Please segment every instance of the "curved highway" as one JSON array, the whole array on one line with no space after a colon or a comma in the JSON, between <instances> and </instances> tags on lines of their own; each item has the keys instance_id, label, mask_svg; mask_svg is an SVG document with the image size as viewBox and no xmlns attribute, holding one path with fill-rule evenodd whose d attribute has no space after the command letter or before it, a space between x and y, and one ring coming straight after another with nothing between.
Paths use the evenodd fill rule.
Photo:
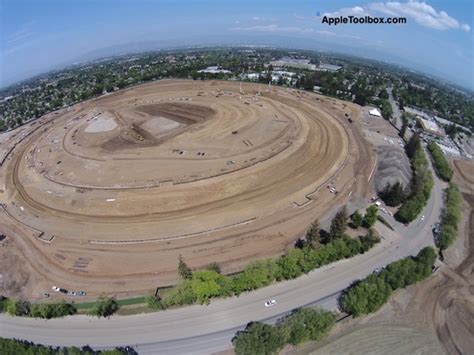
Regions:
<instances>
[{"instance_id":1,"label":"curved highway","mask_svg":"<svg viewBox=\"0 0 474 355\"><path fill-rule=\"evenodd\" d=\"M425 217L423 221L419 218L407 227L384 215L394 226L395 232L377 221L376 227L383 236L382 242L365 254L325 266L297 279L279 283L237 297L215 300L208 306L195 305L167 311L127 316L114 316L108 319L101 319L85 316L77 316L48 320L44 320L0 315L0 333L2 337L22 339L48 345L75 346L89 345L99 349L127 345L131 345L141 354L209 353L225 350L231 348L231 340L237 330L243 329L248 322L259 320L271 322L299 307L313 305L319 305L328 309L336 309L338 294L355 280L365 277L376 269L408 255L415 255L419 250L428 245L433 245L432 226L439 220L442 204L442 190L445 186L435 176L435 183L432 194L424 213ZM268 308L263 305L269 299L277 299L277 305Z\"/></svg>"}]
</instances>

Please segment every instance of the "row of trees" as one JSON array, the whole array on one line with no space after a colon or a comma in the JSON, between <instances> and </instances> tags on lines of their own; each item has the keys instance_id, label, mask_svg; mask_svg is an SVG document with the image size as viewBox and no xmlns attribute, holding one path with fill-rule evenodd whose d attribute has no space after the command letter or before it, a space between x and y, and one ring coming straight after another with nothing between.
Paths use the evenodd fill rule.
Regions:
<instances>
[{"instance_id":1,"label":"row of trees","mask_svg":"<svg viewBox=\"0 0 474 355\"><path fill-rule=\"evenodd\" d=\"M298 345L311 340L315 341L320 340L325 337L335 324L336 316L331 312L319 309L305 308L298 310L289 316L282 319L275 325L271 325L260 322L253 322L248 324L245 330L237 333L233 340L236 354L275 354L286 344Z\"/></svg>"},{"instance_id":2,"label":"row of trees","mask_svg":"<svg viewBox=\"0 0 474 355\"><path fill-rule=\"evenodd\" d=\"M333 219L329 232L320 230L318 221L314 222L307 233L306 240L297 242L297 247L292 249L286 254L277 259L268 259L252 262L239 274L232 276L221 275L217 265L212 264L204 270L193 272L180 256L178 268L182 281L175 289L162 298L159 293L155 295L147 297L147 304L154 309L163 309L173 306L196 303L207 304L212 298L221 297L227 297L260 288L268 285L275 281L294 279L324 265L368 251L374 245L380 241L379 237L371 229L367 235L354 239L349 238L345 233L347 226L348 215L346 209L342 208ZM374 213L368 210L367 216L368 224L373 225L376 219L376 209L374 218Z\"/></svg>"},{"instance_id":3,"label":"row of trees","mask_svg":"<svg viewBox=\"0 0 474 355\"><path fill-rule=\"evenodd\" d=\"M454 241L456 239L458 232L458 224L460 220L461 216L462 198L461 194L458 188L454 183L451 183L446 191L446 196L445 209L443 213L441 224L441 232L436 239L437 244L440 249L443 250L447 249Z\"/></svg>"},{"instance_id":4,"label":"row of trees","mask_svg":"<svg viewBox=\"0 0 474 355\"><path fill-rule=\"evenodd\" d=\"M63 300L51 303L31 303L27 301L6 298L2 297L0 301L0 311L5 312L13 316L23 316L46 319L57 318L77 314L77 309L74 305ZM104 296L100 296L88 314L100 317L106 317L114 313L119 309L119 305L115 299Z\"/></svg>"},{"instance_id":5,"label":"row of trees","mask_svg":"<svg viewBox=\"0 0 474 355\"><path fill-rule=\"evenodd\" d=\"M377 311L387 302L393 291L402 288L420 281L426 278L431 274L433 266L437 256L433 247L426 247L420 251L416 257L408 257L390 264L380 272L369 276L363 280L356 283L350 288L346 292L341 299L341 308L345 311L356 316L367 314Z\"/></svg>"},{"instance_id":6,"label":"row of trees","mask_svg":"<svg viewBox=\"0 0 474 355\"><path fill-rule=\"evenodd\" d=\"M428 148L432 156L437 173L440 178L448 183L450 181L453 175L453 171L450 166L449 163L440 147L433 141L428 144Z\"/></svg>"},{"instance_id":7,"label":"row of trees","mask_svg":"<svg viewBox=\"0 0 474 355\"><path fill-rule=\"evenodd\" d=\"M410 196L406 199L396 214L395 217L402 222L407 223L413 221L421 212L426 205L431 193L434 183L433 177L430 170L427 158L422 147L420 137L415 132L405 147L407 155L410 159L413 173L411 192Z\"/></svg>"},{"instance_id":8,"label":"row of trees","mask_svg":"<svg viewBox=\"0 0 474 355\"><path fill-rule=\"evenodd\" d=\"M280 320L274 326L260 322L250 322L244 331L238 331L233 340L236 354L276 354L287 344L298 345L308 341L318 341L324 338L334 326L336 319L335 314L328 311L310 308L303 308ZM437 256L435 250L431 247L426 247L420 251L416 257L408 257L390 264L379 273L371 275L365 279L354 284L341 296L341 308L348 313L358 316L374 312L381 308L388 300L392 293L396 290L418 282L428 277L431 273Z\"/></svg>"},{"instance_id":9,"label":"row of trees","mask_svg":"<svg viewBox=\"0 0 474 355\"><path fill-rule=\"evenodd\" d=\"M74 347L52 347L14 339L6 339L0 337L0 354L5 355L28 355L32 354L39 355L134 355L138 353L131 347L120 348L116 348L112 350L94 350L88 346L80 348Z\"/></svg>"},{"instance_id":10,"label":"row of trees","mask_svg":"<svg viewBox=\"0 0 474 355\"><path fill-rule=\"evenodd\" d=\"M61 317L77 313L77 309L72 304L61 301L54 303L46 303L30 304L29 302L21 300L9 299L5 298L2 302L2 311L14 316L31 316L31 317L48 319Z\"/></svg>"}]
</instances>

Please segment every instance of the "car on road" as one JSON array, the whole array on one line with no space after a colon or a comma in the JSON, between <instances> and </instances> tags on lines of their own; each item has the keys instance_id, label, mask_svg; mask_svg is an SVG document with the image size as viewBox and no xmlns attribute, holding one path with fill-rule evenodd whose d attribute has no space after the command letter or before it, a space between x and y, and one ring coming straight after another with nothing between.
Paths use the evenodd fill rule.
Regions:
<instances>
[{"instance_id":1,"label":"car on road","mask_svg":"<svg viewBox=\"0 0 474 355\"><path fill-rule=\"evenodd\" d=\"M421 217L421 221L424 221L425 217L423 214Z\"/></svg>"},{"instance_id":2,"label":"car on road","mask_svg":"<svg viewBox=\"0 0 474 355\"><path fill-rule=\"evenodd\" d=\"M74 291L69 291L66 293L70 296L75 296L78 294Z\"/></svg>"},{"instance_id":3,"label":"car on road","mask_svg":"<svg viewBox=\"0 0 474 355\"><path fill-rule=\"evenodd\" d=\"M270 307L276 305L276 303L277 303L275 299L271 299L273 300L270 300L266 302L265 303L265 307Z\"/></svg>"},{"instance_id":4,"label":"car on road","mask_svg":"<svg viewBox=\"0 0 474 355\"><path fill-rule=\"evenodd\" d=\"M77 294L79 296L86 296L87 293L84 291L78 291Z\"/></svg>"},{"instance_id":5,"label":"car on road","mask_svg":"<svg viewBox=\"0 0 474 355\"><path fill-rule=\"evenodd\" d=\"M60 288L56 286L52 286L52 290L57 291L55 292L60 292Z\"/></svg>"}]
</instances>

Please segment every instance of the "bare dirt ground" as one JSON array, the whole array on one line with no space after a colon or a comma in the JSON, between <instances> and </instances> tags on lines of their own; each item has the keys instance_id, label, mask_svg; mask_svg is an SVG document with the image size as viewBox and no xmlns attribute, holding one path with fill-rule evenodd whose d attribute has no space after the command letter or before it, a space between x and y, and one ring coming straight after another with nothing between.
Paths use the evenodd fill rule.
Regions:
<instances>
[{"instance_id":1,"label":"bare dirt ground","mask_svg":"<svg viewBox=\"0 0 474 355\"><path fill-rule=\"evenodd\" d=\"M13 273L29 269L27 280L21 278L22 287L10 294L35 299L55 285L74 290L86 290L91 298L104 293L122 296L146 293L157 286L175 283L178 256L182 255L192 268L200 268L212 262L220 263L224 272L239 271L249 260L281 254L302 234L312 221L351 199L366 198L376 156L372 148L363 138L358 106L308 93L278 88L258 96L259 85L244 84L245 93L240 93L238 84L229 82L166 80L139 86L92 100L47 115L0 140L0 151L4 152L0 173L0 226L19 259L1 265L0 273ZM338 195L329 193L328 184L338 190ZM0 248L0 253L7 254L7 248ZM347 119L347 115L355 118L351 124Z\"/></svg>"},{"instance_id":2,"label":"bare dirt ground","mask_svg":"<svg viewBox=\"0 0 474 355\"><path fill-rule=\"evenodd\" d=\"M287 349L286 353L299 354L442 354L472 354L474 349L474 198L472 181L464 178L466 176L472 177L474 163L466 161L455 161L455 181L462 190L465 203L465 213L456 243L446 251L444 263L437 273L422 283L398 291L380 311L366 317L340 322L324 342L307 344L299 349Z\"/></svg>"}]
</instances>

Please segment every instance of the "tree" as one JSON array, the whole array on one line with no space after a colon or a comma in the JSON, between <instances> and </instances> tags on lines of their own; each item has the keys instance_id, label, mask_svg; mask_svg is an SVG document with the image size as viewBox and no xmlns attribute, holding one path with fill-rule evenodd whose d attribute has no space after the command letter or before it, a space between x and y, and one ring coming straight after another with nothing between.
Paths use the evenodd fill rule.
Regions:
<instances>
[{"instance_id":1,"label":"tree","mask_svg":"<svg viewBox=\"0 0 474 355\"><path fill-rule=\"evenodd\" d=\"M30 306L29 302L25 301L11 299L7 299L5 309L7 313L13 316L24 316L29 315L30 311Z\"/></svg>"},{"instance_id":2,"label":"tree","mask_svg":"<svg viewBox=\"0 0 474 355\"><path fill-rule=\"evenodd\" d=\"M218 263L214 262L213 262L207 266L206 267L207 270L210 270L215 272L219 274L221 273L221 269Z\"/></svg>"},{"instance_id":3,"label":"tree","mask_svg":"<svg viewBox=\"0 0 474 355\"><path fill-rule=\"evenodd\" d=\"M315 219L310 228L307 232L306 235L306 240L309 246L313 248L315 248L319 245L320 241L320 225L318 219Z\"/></svg>"},{"instance_id":4,"label":"tree","mask_svg":"<svg viewBox=\"0 0 474 355\"><path fill-rule=\"evenodd\" d=\"M347 220L348 216L346 206L344 206L337 212L331 223L329 235L330 242L336 239L344 237L347 226Z\"/></svg>"},{"instance_id":5,"label":"tree","mask_svg":"<svg viewBox=\"0 0 474 355\"><path fill-rule=\"evenodd\" d=\"M363 220L363 225L367 228L369 228L373 226L376 222L377 221L378 209L376 205L371 205L367 210Z\"/></svg>"},{"instance_id":6,"label":"tree","mask_svg":"<svg viewBox=\"0 0 474 355\"><path fill-rule=\"evenodd\" d=\"M384 189L385 190L380 191L379 194L382 200L389 206L397 206L403 203L406 199L408 194L407 193L401 182L397 181L393 186L388 181Z\"/></svg>"},{"instance_id":7,"label":"tree","mask_svg":"<svg viewBox=\"0 0 474 355\"><path fill-rule=\"evenodd\" d=\"M146 302L149 308L156 310L163 310L165 307L163 303L161 298L158 293L155 295L148 295L145 299Z\"/></svg>"},{"instance_id":8,"label":"tree","mask_svg":"<svg viewBox=\"0 0 474 355\"><path fill-rule=\"evenodd\" d=\"M408 120L405 114L406 113L402 114L402 125L401 129L399 133L399 135L403 140L405 137L406 132L408 125Z\"/></svg>"},{"instance_id":9,"label":"tree","mask_svg":"<svg viewBox=\"0 0 474 355\"><path fill-rule=\"evenodd\" d=\"M382 89L382 91L381 89L378 95L379 98L384 99L388 99L389 97L388 93L386 89Z\"/></svg>"},{"instance_id":10,"label":"tree","mask_svg":"<svg viewBox=\"0 0 474 355\"><path fill-rule=\"evenodd\" d=\"M185 280L187 279L191 279L192 275L192 271L191 270L188 266L180 254L179 258L178 271L181 278Z\"/></svg>"},{"instance_id":11,"label":"tree","mask_svg":"<svg viewBox=\"0 0 474 355\"><path fill-rule=\"evenodd\" d=\"M367 98L366 96L361 94L357 94L354 99L354 103L356 103L360 105L361 106L365 106L367 102Z\"/></svg>"},{"instance_id":12,"label":"tree","mask_svg":"<svg viewBox=\"0 0 474 355\"><path fill-rule=\"evenodd\" d=\"M231 287L230 280L224 276L217 273L217 272L209 270L196 271L192 276L192 280L190 281L190 285L198 301L202 304L207 304L211 298L227 295L228 297L231 293Z\"/></svg>"},{"instance_id":13,"label":"tree","mask_svg":"<svg viewBox=\"0 0 474 355\"><path fill-rule=\"evenodd\" d=\"M293 345L297 345L312 340L321 340L335 324L335 315L331 312L319 309L308 308L304 308L298 310L288 317L284 319L279 325L287 340L287 342Z\"/></svg>"},{"instance_id":14,"label":"tree","mask_svg":"<svg viewBox=\"0 0 474 355\"><path fill-rule=\"evenodd\" d=\"M344 311L353 314L354 316L358 316L374 312L381 308L388 300L392 292L391 287L381 278L371 274L369 277L350 289L344 296L342 304Z\"/></svg>"},{"instance_id":15,"label":"tree","mask_svg":"<svg viewBox=\"0 0 474 355\"><path fill-rule=\"evenodd\" d=\"M113 298L108 297L104 295L101 295L96 302L94 306L90 312L91 315L94 315L98 317L107 317L111 315L116 312L119 308L117 301Z\"/></svg>"},{"instance_id":16,"label":"tree","mask_svg":"<svg viewBox=\"0 0 474 355\"><path fill-rule=\"evenodd\" d=\"M354 227L354 228L358 228L362 226L363 218L362 214L358 211L360 210L356 210L351 216L351 220Z\"/></svg>"},{"instance_id":17,"label":"tree","mask_svg":"<svg viewBox=\"0 0 474 355\"><path fill-rule=\"evenodd\" d=\"M32 317L48 319L62 317L75 314L77 310L73 304L67 303L64 300L56 303L47 303L33 304L31 307L31 315Z\"/></svg>"},{"instance_id":18,"label":"tree","mask_svg":"<svg viewBox=\"0 0 474 355\"><path fill-rule=\"evenodd\" d=\"M286 342L280 331L277 327L260 322L253 322L248 324L245 330L237 333L233 340L236 355L240 355L259 354L259 355L276 354Z\"/></svg>"},{"instance_id":19,"label":"tree","mask_svg":"<svg viewBox=\"0 0 474 355\"><path fill-rule=\"evenodd\" d=\"M409 158L412 159L417 151L421 146L421 140L418 134L416 133L414 133L410 139L405 147L406 152Z\"/></svg>"}]
</instances>

